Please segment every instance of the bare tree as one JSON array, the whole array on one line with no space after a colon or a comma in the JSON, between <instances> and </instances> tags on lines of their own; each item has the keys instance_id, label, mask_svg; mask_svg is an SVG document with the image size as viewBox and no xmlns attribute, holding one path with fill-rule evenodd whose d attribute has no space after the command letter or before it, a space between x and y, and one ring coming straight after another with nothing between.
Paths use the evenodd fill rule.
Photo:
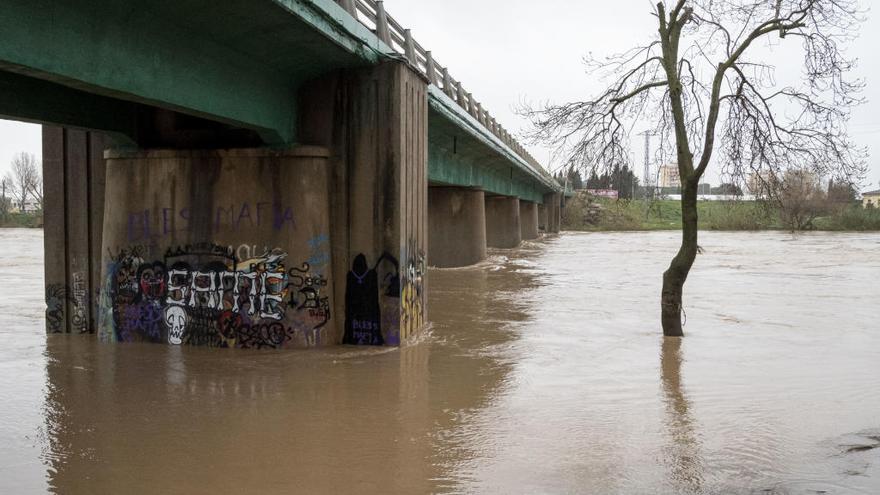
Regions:
<instances>
[{"instance_id":1,"label":"bare tree","mask_svg":"<svg viewBox=\"0 0 880 495\"><path fill-rule=\"evenodd\" d=\"M570 165L588 168L628 162L629 136L645 127L660 136L662 152L676 155L683 195L681 203L683 231L681 247L662 277L661 320L665 336L682 336L682 289L698 252L697 186L709 165L718 162L725 174L742 177L748 172L759 174L788 168L813 169L817 175L845 179L862 178L865 168L865 151L854 146L847 136L846 125L851 108L862 101L859 94L864 84L845 77L854 64L841 51L863 19L856 0L668 0L656 3L652 14L657 19L658 32L648 44L603 60L586 59L592 73L610 78L610 84L592 100L523 109L533 124L530 138L553 145ZM755 46L773 42L780 45L799 43L803 56L803 73L796 85L780 87L768 51Z\"/></svg>"},{"instance_id":2,"label":"bare tree","mask_svg":"<svg viewBox=\"0 0 880 495\"><path fill-rule=\"evenodd\" d=\"M820 181L811 171L791 169L786 171L783 178L771 195L777 205L782 222L793 231L811 230L815 228L814 222L817 218L830 210L830 206L826 199L826 193L822 189Z\"/></svg>"},{"instance_id":3,"label":"bare tree","mask_svg":"<svg viewBox=\"0 0 880 495\"><path fill-rule=\"evenodd\" d=\"M2 189L2 195L0 195L0 217L5 219L10 209L10 202L6 195L8 185L8 181L5 177L1 179L2 183L0 185L0 189Z\"/></svg>"},{"instance_id":4,"label":"bare tree","mask_svg":"<svg viewBox=\"0 0 880 495\"><path fill-rule=\"evenodd\" d=\"M29 191L34 200L36 204L37 209L42 210L43 208L43 182L41 166L38 164L36 167L36 174L35 180L32 181L31 186Z\"/></svg>"},{"instance_id":5,"label":"bare tree","mask_svg":"<svg viewBox=\"0 0 880 495\"><path fill-rule=\"evenodd\" d=\"M15 155L11 163L11 172L6 175L7 186L10 187L12 196L21 211L25 211L28 196L33 196L38 204L42 205L42 179L38 164L33 154L21 152Z\"/></svg>"}]
</instances>

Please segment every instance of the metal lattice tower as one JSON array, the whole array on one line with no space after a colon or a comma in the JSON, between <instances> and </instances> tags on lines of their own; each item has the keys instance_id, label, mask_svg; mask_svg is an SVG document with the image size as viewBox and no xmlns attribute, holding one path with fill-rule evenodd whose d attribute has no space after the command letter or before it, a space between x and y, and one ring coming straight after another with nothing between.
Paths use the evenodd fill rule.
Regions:
<instances>
[{"instance_id":1,"label":"metal lattice tower","mask_svg":"<svg viewBox=\"0 0 880 495\"><path fill-rule=\"evenodd\" d=\"M645 187L648 188L652 186L653 182L651 173L650 158L650 142L652 136L656 135L656 132L646 131L640 134L644 136L645 141L644 146L644 166L643 175L645 182Z\"/></svg>"}]
</instances>

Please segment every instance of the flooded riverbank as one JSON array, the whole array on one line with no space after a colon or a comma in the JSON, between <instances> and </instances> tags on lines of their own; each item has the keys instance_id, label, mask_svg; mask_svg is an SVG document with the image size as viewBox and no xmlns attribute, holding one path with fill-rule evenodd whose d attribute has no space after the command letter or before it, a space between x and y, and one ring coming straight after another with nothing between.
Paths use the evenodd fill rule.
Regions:
<instances>
[{"instance_id":1,"label":"flooded riverbank","mask_svg":"<svg viewBox=\"0 0 880 495\"><path fill-rule=\"evenodd\" d=\"M224 351L143 344L101 345L87 338L43 334L42 233L33 230L0 231L0 334L5 344L0 354L0 493L17 493L540 493L878 493L880 487L880 338L880 235L705 233L700 242L704 249L686 289L687 338L665 341L659 335L657 296L662 272L678 241L675 232L568 234L498 253L480 267L429 272L429 335L402 350L341 348L309 352Z\"/></svg>"}]
</instances>

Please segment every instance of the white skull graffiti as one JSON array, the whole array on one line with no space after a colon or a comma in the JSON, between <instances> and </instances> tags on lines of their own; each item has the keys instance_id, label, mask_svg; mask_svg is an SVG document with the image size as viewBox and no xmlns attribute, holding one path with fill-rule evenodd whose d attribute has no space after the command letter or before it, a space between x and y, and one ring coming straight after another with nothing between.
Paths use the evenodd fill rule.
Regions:
<instances>
[{"instance_id":1,"label":"white skull graffiti","mask_svg":"<svg viewBox=\"0 0 880 495\"><path fill-rule=\"evenodd\" d=\"M168 340L169 344L176 345L181 345L186 326L186 321L187 317L185 309L179 305L168 306L165 312L165 321L168 328Z\"/></svg>"}]
</instances>

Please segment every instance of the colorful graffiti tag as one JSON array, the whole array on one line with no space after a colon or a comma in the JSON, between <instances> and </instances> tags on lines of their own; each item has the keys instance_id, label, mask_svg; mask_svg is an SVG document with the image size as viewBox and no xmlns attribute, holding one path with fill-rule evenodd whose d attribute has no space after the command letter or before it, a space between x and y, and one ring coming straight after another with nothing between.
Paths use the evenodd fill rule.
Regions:
<instances>
[{"instance_id":1,"label":"colorful graffiti tag","mask_svg":"<svg viewBox=\"0 0 880 495\"><path fill-rule=\"evenodd\" d=\"M236 232L242 229L271 229L277 232L286 229L295 229L295 224L292 206L267 202L243 203L218 206L209 213L212 232L227 231ZM187 206L174 208L166 207L155 210L129 212L127 224L127 235L129 242L143 242L153 239L160 239L176 234L192 231L193 209Z\"/></svg>"},{"instance_id":2,"label":"colorful graffiti tag","mask_svg":"<svg viewBox=\"0 0 880 495\"><path fill-rule=\"evenodd\" d=\"M423 251L413 248L414 255L408 257L402 273L398 260L387 252L382 254L371 268L364 254L358 254L354 259L346 281L346 317L343 343L354 345L399 345L402 337L416 334L424 323L424 288L425 264Z\"/></svg>"},{"instance_id":3,"label":"colorful graffiti tag","mask_svg":"<svg viewBox=\"0 0 880 495\"><path fill-rule=\"evenodd\" d=\"M404 274L401 295L401 333L406 336L415 335L425 323L424 309L426 305L425 296L425 284L426 264L424 251L420 249L414 241L409 241L407 250L406 267Z\"/></svg>"},{"instance_id":4,"label":"colorful graffiti tag","mask_svg":"<svg viewBox=\"0 0 880 495\"><path fill-rule=\"evenodd\" d=\"M309 346L320 344L320 333L331 318L329 298L324 295L328 282L319 271L314 271L308 263L288 269L285 264L287 253L279 247L245 259L239 259L236 254L252 250L205 243L167 249L160 260L146 261L143 247L124 250L111 257L106 272L105 287L110 288L101 296L100 313L102 336L125 342L137 341L164 342L174 345L197 345L213 347L264 348L283 348L299 337Z\"/></svg>"}]
</instances>

